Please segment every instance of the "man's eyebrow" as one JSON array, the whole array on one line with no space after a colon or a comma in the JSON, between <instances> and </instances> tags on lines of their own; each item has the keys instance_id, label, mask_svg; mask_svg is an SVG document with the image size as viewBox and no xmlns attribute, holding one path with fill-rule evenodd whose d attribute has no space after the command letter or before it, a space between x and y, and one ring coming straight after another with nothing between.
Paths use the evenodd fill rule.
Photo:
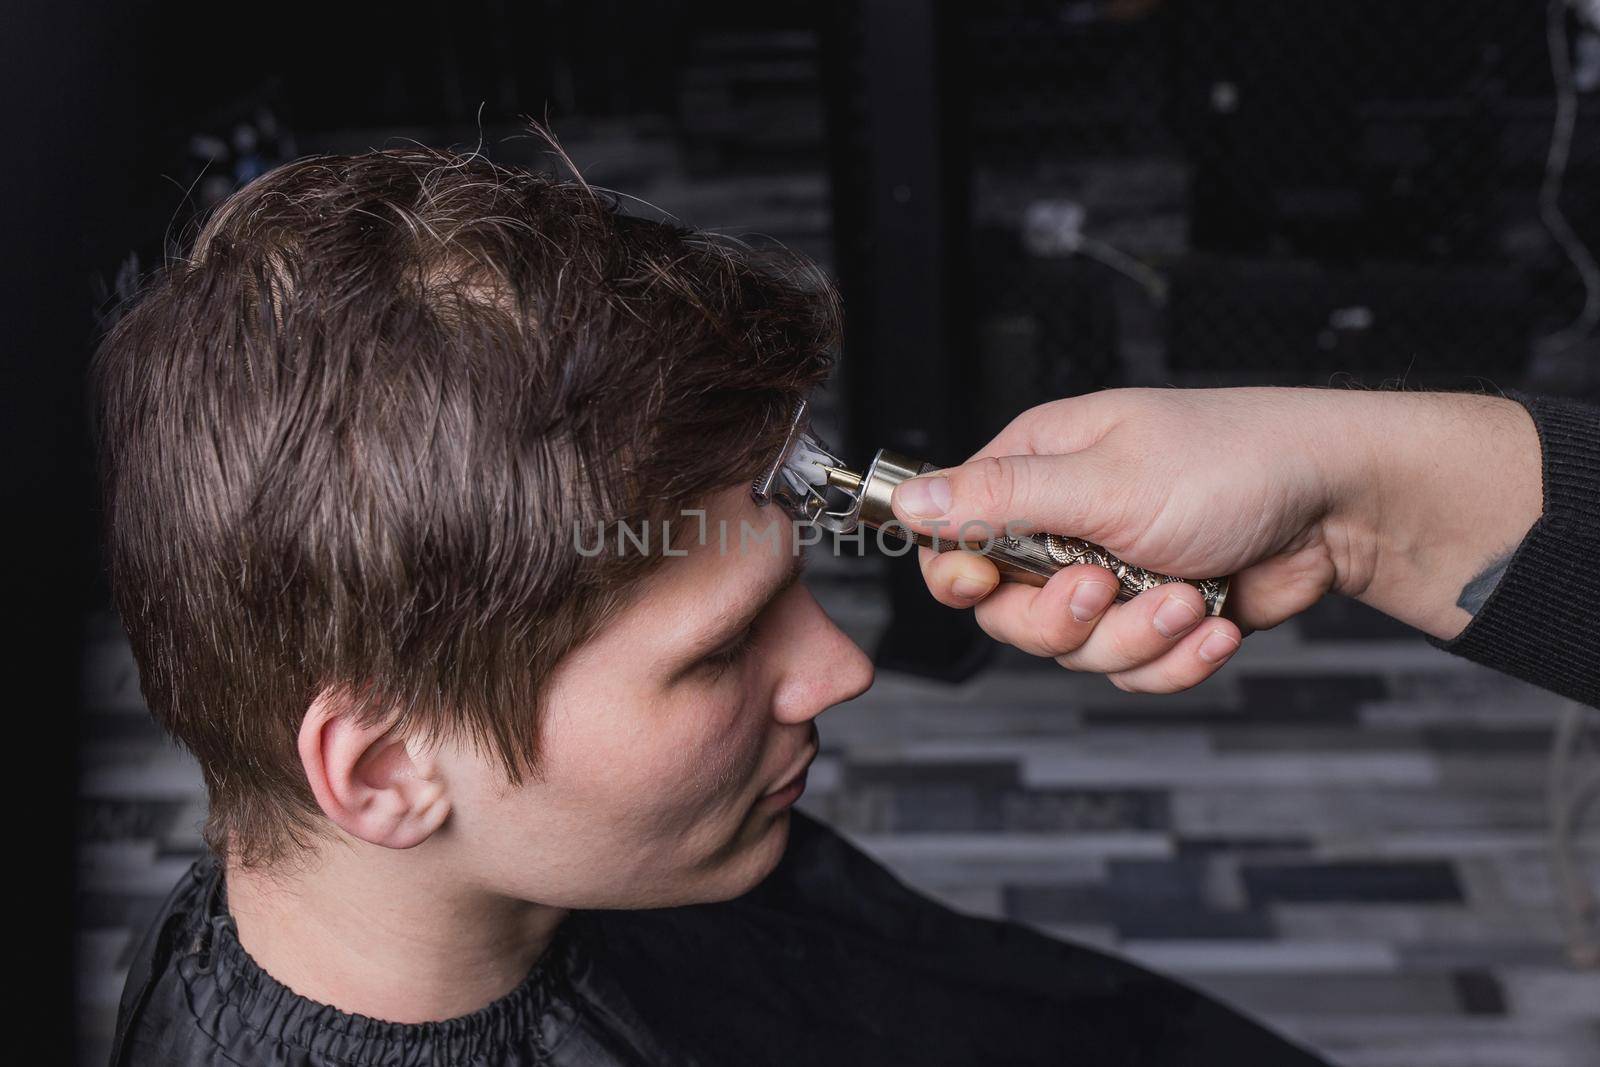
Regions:
<instances>
[{"instance_id":1,"label":"man's eyebrow","mask_svg":"<svg viewBox=\"0 0 1600 1067\"><path fill-rule=\"evenodd\" d=\"M695 641L691 659L697 659L718 649L731 641L750 625L767 607L793 587L802 577L806 564L806 554L797 551L790 566L759 598L744 606L734 615L718 626L715 632Z\"/></svg>"}]
</instances>

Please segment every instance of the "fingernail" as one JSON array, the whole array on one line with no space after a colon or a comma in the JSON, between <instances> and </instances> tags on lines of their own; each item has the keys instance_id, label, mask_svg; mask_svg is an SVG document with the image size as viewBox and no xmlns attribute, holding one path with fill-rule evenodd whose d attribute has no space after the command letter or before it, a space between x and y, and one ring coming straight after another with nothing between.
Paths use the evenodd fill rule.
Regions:
<instances>
[{"instance_id":1,"label":"fingernail","mask_svg":"<svg viewBox=\"0 0 1600 1067\"><path fill-rule=\"evenodd\" d=\"M1208 663L1219 663L1227 659L1239 646L1239 642L1230 636L1220 631L1214 631L1203 640L1198 649L1199 656Z\"/></svg>"},{"instance_id":2,"label":"fingernail","mask_svg":"<svg viewBox=\"0 0 1600 1067\"><path fill-rule=\"evenodd\" d=\"M895 491L895 495L903 510L914 518L936 518L946 513L951 508L952 492L948 479L941 477L925 477L910 480L901 484Z\"/></svg>"},{"instance_id":3,"label":"fingernail","mask_svg":"<svg viewBox=\"0 0 1600 1067\"><path fill-rule=\"evenodd\" d=\"M1200 615L1188 602L1175 594L1167 598L1153 617L1153 625L1163 637L1172 638L1191 628L1199 621Z\"/></svg>"},{"instance_id":4,"label":"fingernail","mask_svg":"<svg viewBox=\"0 0 1600 1067\"><path fill-rule=\"evenodd\" d=\"M1070 610L1075 619L1080 622L1086 622L1096 617L1109 607L1115 597L1115 590L1105 582L1083 579L1076 584L1070 600Z\"/></svg>"},{"instance_id":5,"label":"fingernail","mask_svg":"<svg viewBox=\"0 0 1600 1067\"><path fill-rule=\"evenodd\" d=\"M963 576L953 579L951 586L951 592L957 597L962 599L973 600L986 596L991 590L993 586L980 580Z\"/></svg>"}]
</instances>

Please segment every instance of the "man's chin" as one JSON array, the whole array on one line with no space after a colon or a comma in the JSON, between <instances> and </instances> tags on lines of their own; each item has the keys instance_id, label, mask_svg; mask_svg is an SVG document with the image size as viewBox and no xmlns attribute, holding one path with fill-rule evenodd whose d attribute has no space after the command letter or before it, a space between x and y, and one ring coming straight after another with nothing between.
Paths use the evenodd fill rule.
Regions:
<instances>
[{"instance_id":1,"label":"man's chin","mask_svg":"<svg viewBox=\"0 0 1600 1067\"><path fill-rule=\"evenodd\" d=\"M748 837L726 867L716 889L703 900L708 903L734 899L752 890L767 878L781 861L787 846L790 823L790 809L784 809L778 812L766 815L746 830Z\"/></svg>"}]
</instances>

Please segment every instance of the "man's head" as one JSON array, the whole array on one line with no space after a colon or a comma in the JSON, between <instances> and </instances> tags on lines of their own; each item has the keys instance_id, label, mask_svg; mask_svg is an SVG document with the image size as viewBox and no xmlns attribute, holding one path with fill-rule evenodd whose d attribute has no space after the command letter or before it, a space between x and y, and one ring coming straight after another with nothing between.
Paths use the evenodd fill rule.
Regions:
<instances>
[{"instance_id":1,"label":"man's head","mask_svg":"<svg viewBox=\"0 0 1600 1067\"><path fill-rule=\"evenodd\" d=\"M812 740L811 717L866 686L871 668L788 576L790 553L687 543L684 511L770 524L741 489L778 444L794 402L827 375L837 332L835 302L812 270L664 224L624 217L586 186L423 149L302 160L261 177L220 206L186 257L163 270L105 340L97 367L111 576L151 710L200 761L212 802L206 837L234 863L265 864L337 839L391 850L425 843L482 885L542 902L586 906L667 903L739 892L768 867L782 846L782 813L758 799L801 766ZM608 537L599 553L578 547L618 523L657 534L654 552ZM672 520L683 558L663 557L658 534Z\"/></svg>"}]
</instances>

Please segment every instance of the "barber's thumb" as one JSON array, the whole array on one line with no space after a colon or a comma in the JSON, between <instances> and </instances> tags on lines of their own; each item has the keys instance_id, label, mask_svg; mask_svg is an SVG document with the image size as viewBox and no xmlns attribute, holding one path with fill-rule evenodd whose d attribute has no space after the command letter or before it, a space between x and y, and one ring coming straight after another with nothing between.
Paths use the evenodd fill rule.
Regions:
<instances>
[{"instance_id":1,"label":"barber's thumb","mask_svg":"<svg viewBox=\"0 0 1600 1067\"><path fill-rule=\"evenodd\" d=\"M1051 456L1028 455L987 457L911 479L896 487L890 501L897 518L918 532L967 539L961 528L968 524L984 524L989 529L977 538L1004 532L1008 526L1020 531L1072 529L1082 526L1081 501L1092 500L1091 463L1082 454Z\"/></svg>"}]
</instances>

